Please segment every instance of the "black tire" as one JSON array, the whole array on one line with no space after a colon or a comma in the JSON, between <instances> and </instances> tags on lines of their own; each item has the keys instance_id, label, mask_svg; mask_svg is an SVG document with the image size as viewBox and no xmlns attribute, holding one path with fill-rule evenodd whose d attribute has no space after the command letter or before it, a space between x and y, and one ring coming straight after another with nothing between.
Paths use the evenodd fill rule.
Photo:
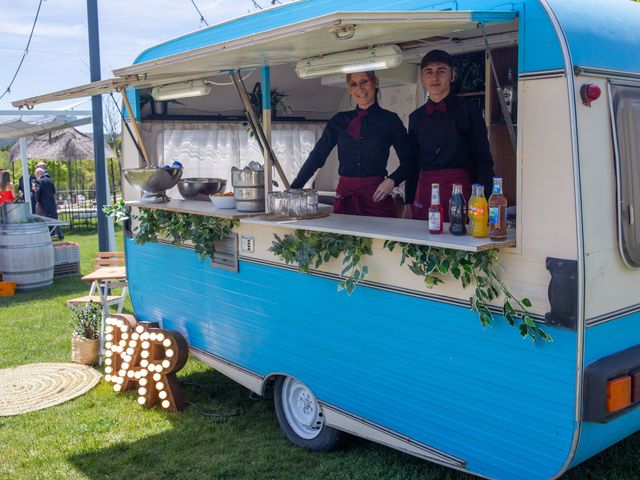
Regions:
<instances>
[{"instance_id":1,"label":"black tire","mask_svg":"<svg viewBox=\"0 0 640 480\"><path fill-rule=\"evenodd\" d=\"M299 435L289 421L285 412L286 406L282 403L286 401L283 394L283 388L285 385L285 380L289 378L280 376L276 379L274 387L274 399L276 414L281 429L286 438L296 445L313 452L324 452L334 450L342 444L346 436L343 432L328 426L323 423L317 430L317 434L312 438L305 438ZM321 411L318 416L322 417Z\"/></svg>"}]
</instances>

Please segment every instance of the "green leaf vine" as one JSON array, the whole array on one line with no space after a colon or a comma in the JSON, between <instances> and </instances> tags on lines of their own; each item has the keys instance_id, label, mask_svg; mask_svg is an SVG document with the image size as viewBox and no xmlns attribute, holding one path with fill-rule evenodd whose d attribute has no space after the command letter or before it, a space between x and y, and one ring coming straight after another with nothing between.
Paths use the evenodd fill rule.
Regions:
<instances>
[{"instance_id":1,"label":"green leaf vine","mask_svg":"<svg viewBox=\"0 0 640 480\"><path fill-rule=\"evenodd\" d=\"M132 215L122 200L113 205L102 208L106 215L111 216L117 221L124 221L130 219L138 221L132 232L135 243L142 244L156 240L160 235L164 235L172 244L176 245L187 241L191 241L198 256L202 260L215 254L215 242L223 239L229 235L238 223L238 219L228 219L156 209L142 208L138 215Z\"/></svg>"},{"instance_id":2,"label":"green leaf vine","mask_svg":"<svg viewBox=\"0 0 640 480\"><path fill-rule=\"evenodd\" d=\"M445 281L441 277L449 275L460 281L464 288L474 285L474 292L470 299L471 308L478 316L483 327L492 326L494 319L489 303L503 296L502 314L510 325L518 327L520 335L524 338L529 337L534 342L540 339L549 342L553 341L552 337L539 326L528 309L533 305L528 298L517 299L510 291L498 274L500 266L496 249L477 252L471 252L392 241L385 241L384 247L392 251L397 247L402 249L401 265L410 259L409 269L416 275L424 277L425 283L429 289Z\"/></svg>"},{"instance_id":3,"label":"green leaf vine","mask_svg":"<svg viewBox=\"0 0 640 480\"><path fill-rule=\"evenodd\" d=\"M357 284L365 278L368 273L368 267L361 262L364 257L372 254L372 239L338 234L326 232L314 232L302 230L295 230L295 232L281 237L275 233L273 242L269 250L288 264L297 264L300 271L308 274L310 267L317 269L324 263L343 255L341 276L345 278L338 284L338 290L346 290L348 296L352 294Z\"/></svg>"}]
</instances>

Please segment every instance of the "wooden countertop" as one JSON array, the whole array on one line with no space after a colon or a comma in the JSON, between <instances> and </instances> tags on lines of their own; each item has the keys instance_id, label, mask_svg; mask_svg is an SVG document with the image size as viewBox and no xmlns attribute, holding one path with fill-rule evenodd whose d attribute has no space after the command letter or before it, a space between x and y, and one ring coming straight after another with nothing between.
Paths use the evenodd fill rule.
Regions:
<instances>
[{"instance_id":1,"label":"wooden countertop","mask_svg":"<svg viewBox=\"0 0 640 480\"><path fill-rule=\"evenodd\" d=\"M126 202L126 206L130 206L187 213L230 219L240 219L255 216L262 216L265 212L239 212L235 209L218 209L210 202L191 200L173 199L165 203L152 203L137 201Z\"/></svg>"}]
</instances>

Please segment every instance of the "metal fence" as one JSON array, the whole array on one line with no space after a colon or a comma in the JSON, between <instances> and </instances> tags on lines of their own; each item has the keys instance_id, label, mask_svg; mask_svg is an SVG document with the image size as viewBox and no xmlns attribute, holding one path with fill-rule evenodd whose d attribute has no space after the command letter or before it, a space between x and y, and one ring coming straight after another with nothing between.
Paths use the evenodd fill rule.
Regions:
<instances>
[{"instance_id":1,"label":"metal fence","mask_svg":"<svg viewBox=\"0 0 640 480\"><path fill-rule=\"evenodd\" d=\"M90 229L97 228L97 218L96 195L95 190L58 190L56 193L58 207L58 218L69 223L69 227L72 231L75 229ZM112 202L115 202L120 195L119 192L112 192Z\"/></svg>"}]
</instances>

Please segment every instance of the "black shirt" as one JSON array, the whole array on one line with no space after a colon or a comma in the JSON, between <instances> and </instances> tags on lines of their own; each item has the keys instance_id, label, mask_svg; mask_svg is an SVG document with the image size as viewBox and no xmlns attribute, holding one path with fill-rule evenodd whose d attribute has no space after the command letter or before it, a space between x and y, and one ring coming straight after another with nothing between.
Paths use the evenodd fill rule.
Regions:
<instances>
[{"instance_id":1,"label":"black shirt","mask_svg":"<svg viewBox=\"0 0 640 480\"><path fill-rule=\"evenodd\" d=\"M494 171L485 122L479 109L462 97L448 95L443 101L447 106L446 112L436 111L428 116L424 105L415 110L409 117L409 139L412 151L412 167L413 173L408 176L405 188L405 203L411 203L414 199L420 170L433 170L459 168L468 170L472 182L484 185L486 195L491 192Z\"/></svg>"},{"instance_id":2,"label":"black shirt","mask_svg":"<svg viewBox=\"0 0 640 480\"><path fill-rule=\"evenodd\" d=\"M400 163L399 167L389 176L397 185L406 179L410 162L410 149L406 130L398 115L380 107L377 102L366 109L370 112L362 118L362 125L359 139L353 138L346 130L350 122L357 114L358 109L339 113L329 120L320 138L291 185L292 188L302 188L318 169L322 167L334 147L338 145L339 175L352 177L387 176L387 164L391 146L393 146L398 156Z\"/></svg>"}]
</instances>

